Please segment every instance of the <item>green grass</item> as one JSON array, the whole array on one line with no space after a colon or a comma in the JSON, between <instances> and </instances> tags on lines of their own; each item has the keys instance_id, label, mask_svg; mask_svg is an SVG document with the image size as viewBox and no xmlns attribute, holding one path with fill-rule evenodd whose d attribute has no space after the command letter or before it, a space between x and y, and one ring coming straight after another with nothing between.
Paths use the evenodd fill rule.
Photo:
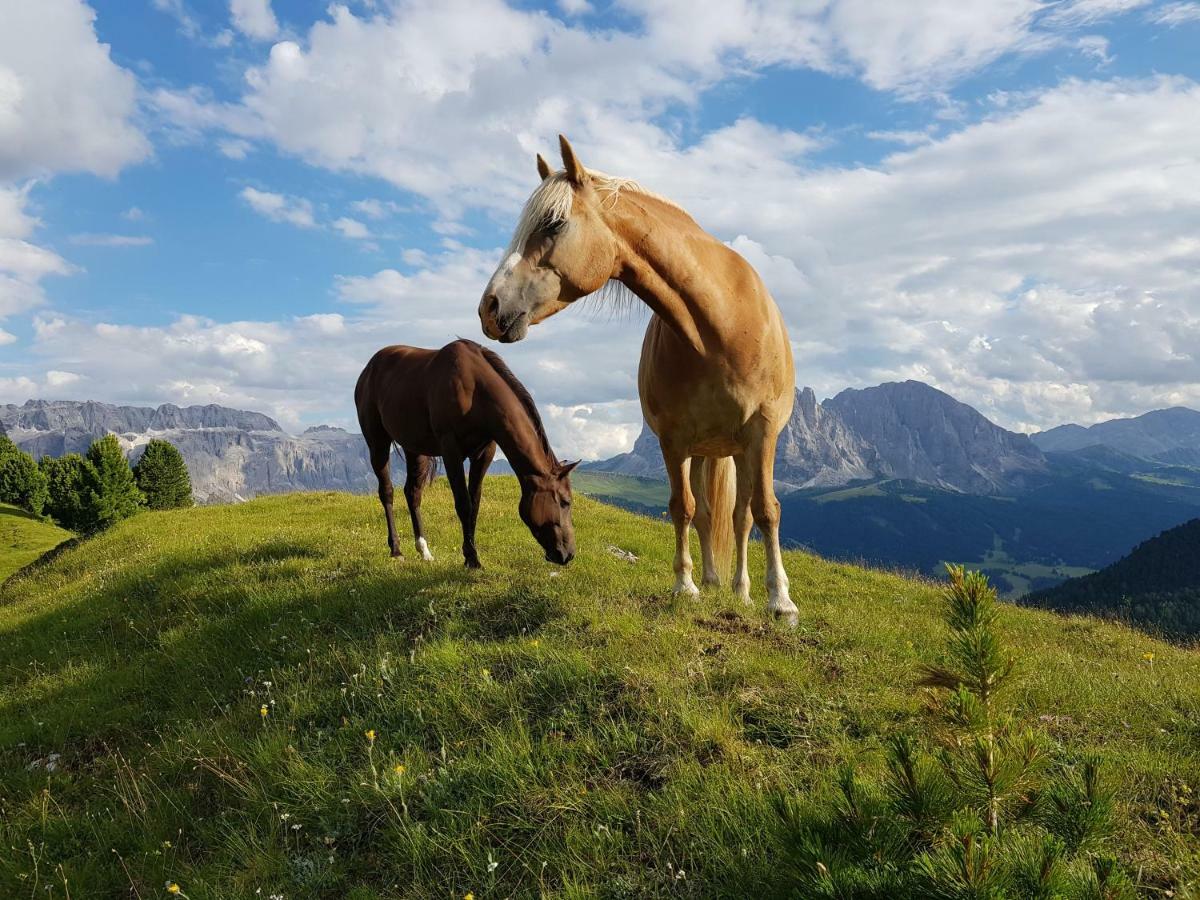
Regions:
<instances>
[{"instance_id":1,"label":"green grass","mask_svg":"<svg viewBox=\"0 0 1200 900\"><path fill-rule=\"evenodd\" d=\"M485 571L463 571L452 504L443 480L427 492L425 507L436 563L390 560L375 500L330 493L270 498L241 505L139 515L8 582L0 610L0 897L161 897L169 880L192 898L332 897L681 896L775 896L781 891L779 795L799 795L816 813L830 803L837 771L848 762L877 775L887 735L926 727L915 667L936 657L947 635L936 613L937 586L789 552L786 563L802 616L796 632L781 631L763 618L761 548L754 547L755 605L746 609L721 590L691 602L670 598L670 528L580 497L575 511L580 555L568 569L551 568L517 520L513 479L487 483L479 539ZM1021 655L1017 713L1049 731L1068 757L1096 750L1120 790L1115 851L1144 890L1185 896L1197 877L1200 812L1179 786L1200 790L1200 658L1120 626L1008 607L1001 628ZM633 564L606 551L611 543L638 555Z\"/></svg>"},{"instance_id":2,"label":"green grass","mask_svg":"<svg viewBox=\"0 0 1200 900\"><path fill-rule=\"evenodd\" d=\"M639 511L666 511L669 499L669 487L665 481L653 479L599 472L575 471L571 477L573 489L579 493L621 506L632 507Z\"/></svg>"},{"instance_id":3,"label":"green grass","mask_svg":"<svg viewBox=\"0 0 1200 900\"><path fill-rule=\"evenodd\" d=\"M0 583L16 571L33 562L49 550L74 536L50 522L9 504L0 504Z\"/></svg>"}]
</instances>

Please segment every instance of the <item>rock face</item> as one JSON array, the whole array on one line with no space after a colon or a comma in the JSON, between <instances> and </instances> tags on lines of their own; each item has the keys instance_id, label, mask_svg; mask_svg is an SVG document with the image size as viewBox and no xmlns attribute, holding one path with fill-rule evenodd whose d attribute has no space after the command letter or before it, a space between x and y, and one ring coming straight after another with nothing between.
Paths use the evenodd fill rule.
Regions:
<instances>
[{"instance_id":1,"label":"rock face","mask_svg":"<svg viewBox=\"0 0 1200 900\"><path fill-rule=\"evenodd\" d=\"M783 490L844 485L856 481L890 478L908 479L966 493L992 494L1019 487L1046 470L1045 458L1029 439L996 426L972 408L927 385L914 381L859 390L847 390L821 405L810 387L797 392L793 415L780 434L776 457L776 488ZM588 466L595 470L657 478L665 477L657 440L646 426L631 452Z\"/></svg>"},{"instance_id":2,"label":"rock face","mask_svg":"<svg viewBox=\"0 0 1200 900\"><path fill-rule=\"evenodd\" d=\"M971 407L930 386L915 380L858 390L847 389L825 403L825 408L836 415L877 454L876 470L881 477L907 479L972 494L996 494L1013 487L1023 487L1029 478L1046 472L1045 456L1028 438L995 425Z\"/></svg>"},{"instance_id":3,"label":"rock face","mask_svg":"<svg viewBox=\"0 0 1200 900\"><path fill-rule=\"evenodd\" d=\"M258 495L299 490L333 489L363 492L376 488L362 436L326 426L309 429L299 436L288 434L269 416L212 405L181 408L168 404L156 408L119 406L88 401L29 401L23 405L0 405L0 425L17 444L35 457L85 451L91 442L109 432L116 435L133 463L139 458L146 442L157 437L175 444L186 461L197 501L203 503L236 501Z\"/></svg>"},{"instance_id":4,"label":"rock face","mask_svg":"<svg viewBox=\"0 0 1200 900\"><path fill-rule=\"evenodd\" d=\"M1200 413L1182 406L1149 412L1134 418L1109 420L1086 428L1078 425L1064 425L1031 436L1033 441L1044 452L1072 452L1095 446L1104 446L1130 455L1174 464L1193 465L1200 464Z\"/></svg>"}]
</instances>

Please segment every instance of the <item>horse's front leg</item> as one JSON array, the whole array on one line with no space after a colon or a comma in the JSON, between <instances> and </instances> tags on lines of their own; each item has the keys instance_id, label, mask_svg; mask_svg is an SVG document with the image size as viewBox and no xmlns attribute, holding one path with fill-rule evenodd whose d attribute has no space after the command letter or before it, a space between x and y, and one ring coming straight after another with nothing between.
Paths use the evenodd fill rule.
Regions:
<instances>
[{"instance_id":1,"label":"horse's front leg","mask_svg":"<svg viewBox=\"0 0 1200 900\"><path fill-rule=\"evenodd\" d=\"M493 460L496 450L496 444L492 441L470 458L470 464L468 492L472 505L472 515L470 523L470 531L473 543L481 501L483 483L485 475Z\"/></svg>"},{"instance_id":2,"label":"horse's front leg","mask_svg":"<svg viewBox=\"0 0 1200 900\"><path fill-rule=\"evenodd\" d=\"M793 628L798 623L798 609L790 598L788 577L784 568L779 539L780 505L773 489L773 470L778 432L761 416L751 437L751 444L745 455L750 466L752 483L750 505L752 516L762 535L767 562L766 583L768 594L767 611Z\"/></svg>"},{"instance_id":3,"label":"horse's front leg","mask_svg":"<svg viewBox=\"0 0 1200 900\"><path fill-rule=\"evenodd\" d=\"M463 532L463 544L462 549L465 567L473 569L482 568L476 549L474 539L474 510L463 469L464 456L451 452L444 452L442 457L446 471L446 475L452 490L455 502L455 507Z\"/></svg>"},{"instance_id":4,"label":"horse's front leg","mask_svg":"<svg viewBox=\"0 0 1200 900\"><path fill-rule=\"evenodd\" d=\"M668 450L665 444L663 450L664 461L670 485L669 511L674 525L676 540L676 551L673 566L676 578L673 592L677 595L681 594L695 596L700 593L692 577L693 565L690 550L690 526L695 513L695 499L691 489L689 476L690 460L686 455Z\"/></svg>"},{"instance_id":5,"label":"horse's front leg","mask_svg":"<svg viewBox=\"0 0 1200 900\"><path fill-rule=\"evenodd\" d=\"M736 469L736 496L733 516L734 538L736 550L736 564L732 586L734 594L745 604L750 604L750 581L748 570L749 537L753 522L751 512L751 502L754 480L752 466L744 453L734 457Z\"/></svg>"}]
</instances>

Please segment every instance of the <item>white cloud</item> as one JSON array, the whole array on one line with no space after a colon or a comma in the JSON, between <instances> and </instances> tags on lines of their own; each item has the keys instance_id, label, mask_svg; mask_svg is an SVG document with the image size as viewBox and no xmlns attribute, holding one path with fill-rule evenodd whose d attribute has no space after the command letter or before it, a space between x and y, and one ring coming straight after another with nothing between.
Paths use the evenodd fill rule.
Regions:
<instances>
[{"instance_id":1,"label":"white cloud","mask_svg":"<svg viewBox=\"0 0 1200 900\"><path fill-rule=\"evenodd\" d=\"M279 26L271 7L270 0L229 0L231 22L234 27L246 36L259 40L271 40L279 33Z\"/></svg>"},{"instance_id":2,"label":"white cloud","mask_svg":"<svg viewBox=\"0 0 1200 900\"><path fill-rule=\"evenodd\" d=\"M346 238L357 240L363 240L371 238L370 230L360 221L347 217L340 217L333 222L332 226Z\"/></svg>"},{"instance_id":3,"label":"white cloud","mask_svg":"<svg viewBox=\"0 0 1200 900\"><path fill-rule=\"evenodd\" d=\"M20 188L0 186L0 321L10 315L25 311L41 304L45 299L39 282L48 275L69 275L74 269L67 261L52 251L27 241L40 223L25 211L31 184Z\"/></svg>"},{"instance_id":4,"label":"white cloud","mask_svg":"<svg viewBox=\"0 0 1200 900\"><path fill-rule=\"evenodd\" d=\"M304 228L315 228L316 224L312 203L308 199L259 190L252 187L245 187L239 194L247 202L254 211L272 221L290 224Z\"/></svg>"},{"instance_id":5,"label":"white cloud","mask_svg":"<svg viewBox=\"0 0 1200 900\"><path fill-rule=\"evenodd\" d=\"M1189 23L1200 22L1200 2L1170 2L1149 12L1148 17L1157 24L1173 27Z\"/></svg>"},{"instance_id":6,"label":"white cloud","mask_svg":"<svg viewBox=\"0 0 1200 900\"><path fill-rule=\"evenodd\" d=\"M152 237L141 235L130 235L99 233L82 233L74 235L70 238L71 243L77 245L119 248L124 247L140 247L152 245L155 241Z\"/></svg>"},{"instance_id":7,"label":"white cloud","mask_svg":"<svg viewBox=\"0 0 1200 900\"><path fill-rule=\"evenodd\" d=\"M1 328L0 329L0 347L14 343L18 340L15 335Z\"/></svg>"},{"instance_id":8,"label":"white cloud","mask_svg":"<svg viewBox=\"0 0 1200 900\"><path fill-rule=\"evenodd\" d=\"M228 158L238 160L245 159L253 149L253 144L246 140L235 138L223 139L218 141L218 149L221 154Z\"/></svg>"},{"instance_id":9,"label":"white cloud","mask_svg":"<svg viewBox=\"0 0 1200 900\"><path fill-rule=\"evenodd\" d=\"M110 177L127 165L148 157L151 146L135 124L137 84L134 76L111 61L108 46L98 42L93 26L94 12L79 0L39 0L35 2L5 2L0 33L0 181L62 171L89 172Z\"/></svg>"},{"instance_id":10,"label":"white cloud","mask_svg":"<svg viewBox=\"0 0 1200 900\"><path fill-rule=\"evenodd\" d=\"M147 217L145 212L137 206L133 206L126 210L120 216L127 221L135 222L144 221Z\"/></svg>"}]
</instances>

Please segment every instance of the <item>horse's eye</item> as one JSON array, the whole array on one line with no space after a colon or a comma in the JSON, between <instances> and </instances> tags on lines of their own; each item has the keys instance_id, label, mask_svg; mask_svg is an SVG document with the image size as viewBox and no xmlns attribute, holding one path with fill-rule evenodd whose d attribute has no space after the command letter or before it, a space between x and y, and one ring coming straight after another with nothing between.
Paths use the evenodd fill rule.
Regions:
<instances>
[{"instance_id":1,"label":"horse's eye","mask_svg":"<svg viewBox=\"0 0 1200 900\"><path fill-rule=\"evenodd\" d=\"M561 500L561 508L565 509L569 508L571 504L569 500Z\"/></svg>"}]
</instances>

